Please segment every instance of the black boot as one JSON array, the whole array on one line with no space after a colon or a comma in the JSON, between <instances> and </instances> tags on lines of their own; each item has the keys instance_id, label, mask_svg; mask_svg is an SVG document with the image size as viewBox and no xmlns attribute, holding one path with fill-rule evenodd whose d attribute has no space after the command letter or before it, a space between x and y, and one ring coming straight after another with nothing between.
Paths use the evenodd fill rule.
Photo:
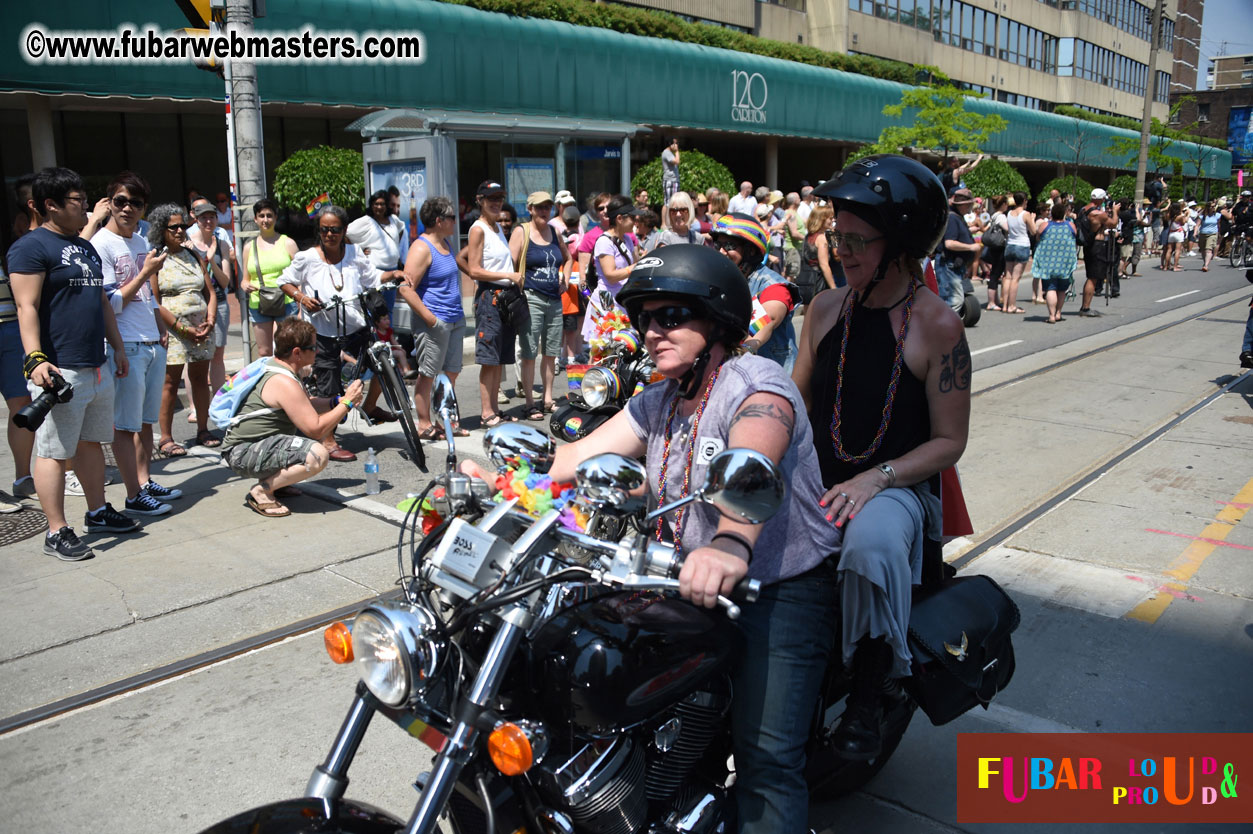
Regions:
<instances>
[{"instance_id":1,"label":"black boot","mask_svg":"<svg viewBox=\"0 0 1253 834\"><path fill-rule=\"evenodd\" d=\"M878 757L881 751L881 739L885 702L888 692L895 687L888 677L894 656L891 647L884 638L865 638L859 642L852 661L852 686L840 724L833 735L832 742L836 751L847 760L869 761Z\"/></svg>"}]
</instances>

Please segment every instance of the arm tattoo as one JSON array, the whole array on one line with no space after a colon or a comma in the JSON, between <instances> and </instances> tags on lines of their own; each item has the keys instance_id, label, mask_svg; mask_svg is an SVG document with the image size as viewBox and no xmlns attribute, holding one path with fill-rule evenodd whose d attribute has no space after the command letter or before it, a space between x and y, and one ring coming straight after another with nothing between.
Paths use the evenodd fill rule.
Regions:
<instances>
[{"instance_id":1,"label":"arm tattoo","mask_svg":"<svg viewBox=\"0 0 1253 834\"><path fill-rule=\"evenodd\" d=\"M775 404L750 404L739 410L734 417L728 427L728 433L741 419L750 418L761 418L774 419L783 425L789 437L791 437L794 425L794 419Z\"/></svg>"},{"instance_id":2,"label":"arm tattoo","mask_svg":"<svg viewBox=\"0 0 1253 834\"><path fill-rule=\"evenodd\" d=\"M963 333L951 352L942 354L939 382L939 392L947 393L957 390L966 390L970 388L972 372L971 355L966 339Z\"/></svg>"}]
</instances>

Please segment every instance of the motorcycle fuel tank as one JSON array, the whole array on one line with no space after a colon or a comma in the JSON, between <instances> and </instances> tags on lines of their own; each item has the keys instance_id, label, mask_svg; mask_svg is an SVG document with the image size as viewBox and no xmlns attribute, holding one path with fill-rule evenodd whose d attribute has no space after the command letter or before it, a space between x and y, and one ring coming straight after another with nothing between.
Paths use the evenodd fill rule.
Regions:
<instances>
[{"instance_id":1,"label":"motorcycle fuel tank","mask_svg":"<svg viewBox=\"0 0 1253 834\"><path fill-rule=\"evenodd\" d=\"M538 709L595 734L615 731L638 723L654 715L700 686L741 651L742 635L719 611L707 611L675 598L652 593L623 593L600 597L561 612L543 626L531 642L528 691L535 694Z\"/></svg>"},{"instance_id":2,"label":"motorcycle fuel tank","mask_svg":"<svg viewBox=\"0 0 1253 834\"><path fill-rule=\"evenodd\" d=\"M550 431L554 438L565 441L574 441L586 436L604 423L619 410L616 406L593 411L583 409L567 402L556 409L550 419Z\"/></svg>"}]
</instances>

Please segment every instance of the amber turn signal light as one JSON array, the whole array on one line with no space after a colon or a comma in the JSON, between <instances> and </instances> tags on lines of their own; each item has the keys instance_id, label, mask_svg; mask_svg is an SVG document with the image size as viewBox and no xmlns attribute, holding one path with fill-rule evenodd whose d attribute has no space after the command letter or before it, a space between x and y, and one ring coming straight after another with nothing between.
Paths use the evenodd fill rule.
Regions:
<instances>
[{"instance_id":1,"label":"amber turn signal light","mask_svg":"<svg viewBox=\"0 0 1253 834\"><path fill-rule=\"evenodd\" d=\"M505 722L496 727L489 736L487 745L491 759L500 772L507 776L515 776L523 774L531 768L534 761L530 739L524 730L516 724Z\"/></svg>"},{"instance_id":2,"label":"amber turn signal light","mask_svg":"<svg viewBox=\"0 0 1253 834\"><path fill-rule=\"evenodd\" d=\"M354 659L351 630L342 622L335 622L324 630L324 642L326 650L331 660L337 664L351 663Z\"/></svg>"}]
</instances>

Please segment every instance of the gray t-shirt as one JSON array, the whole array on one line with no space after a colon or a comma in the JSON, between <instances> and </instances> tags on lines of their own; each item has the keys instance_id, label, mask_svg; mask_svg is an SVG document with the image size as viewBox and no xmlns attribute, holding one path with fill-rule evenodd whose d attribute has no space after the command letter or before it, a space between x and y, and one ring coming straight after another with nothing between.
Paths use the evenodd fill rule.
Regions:
<instances>
[{"instance_id":1,"label":"gray t-shirt","mask_svg":"<svg viewBox=\"0 0 1253 834\"><path fill-rule=\"evenodd\" d=\"M681 235L670 229L663 230L657 242L658 246L677 244L701 244L703 241L701 234L690 227L686 235Z\"/></svg>"},{"instance_id":2,"label":"gray t-shirt","mask_svg":"<svg viewBox=\"0 0 1253 834\"><path fill-rule=\"evenodd\" d=\"M804 573L840 550L841 534L826 517L818 503L824 491L807 413L798 389L777 363L757 355L742 355L725 361L701 421L690 481L692 485L703 484L709 460L728 447L728 426L743 401L757 391L784 396L792 404L796 417L792 437L781 466L787 490L784 502L777 514L763 525L747 576L769 584ZM669 380L647 386L641 393L628 401L627 414L634 433L647 443L647 467L652 491L657 492L667 419L677 392L677 383ZM709 543L722 517L716 508L701 504L688 504L683 527L684 550L688 552ZM692 417L676 415L665 504L680 498Z\"/></svg>"},{"instance_id":3,"label":"gray t-shirt","mask_svg":"<svg viewBox=\"0 0 1253 834\"><path fill-rule=\"evenodd\" d=\"M678 164L675 159L675 154L668 147L663 150L661 157L663 166L663 178L667 179L678 180Z\"/></svg>"}]
</instances>

